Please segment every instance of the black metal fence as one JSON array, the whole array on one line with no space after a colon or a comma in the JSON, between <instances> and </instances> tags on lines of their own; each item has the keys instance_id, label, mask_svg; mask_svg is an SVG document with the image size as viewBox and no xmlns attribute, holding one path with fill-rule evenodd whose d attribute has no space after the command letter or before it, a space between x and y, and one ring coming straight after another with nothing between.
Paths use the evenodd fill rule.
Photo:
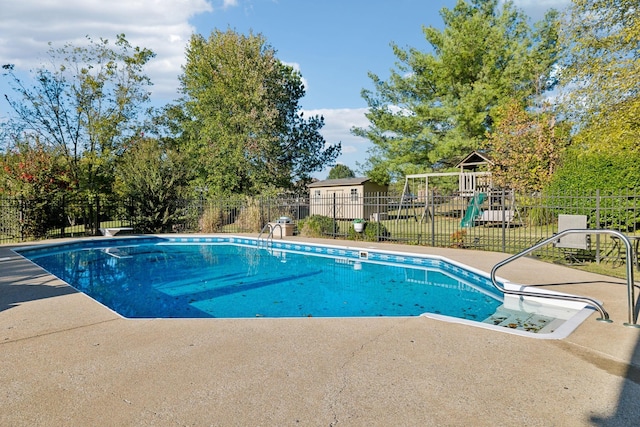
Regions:
<instances>
[{"instance_id":1,"label":"black metal fence","mask_svg":"<svg viewBox=\"0 0 640 427\"><path fill-rule=\"evenodd\" d=\"M267 222L283 216L290 217L301 235L343 239L383 241L438 247L468 248L516 253L558 232L558 216L562 214L585 215L588 219L588 227L614 229L630 234L640 233L640 194L631 192L614 194L597 192L588 194L526 195L505 191L494 191L466 197L453 195L443 196L436 193L414 195L404 198L390 193L304 198L252 198L240 197L211 201L199 199L183 200L172 205L172 212L165 214L165 220L155 220L154 230L149 230L148 213L144 213L135 201L104 197L81 199L60 196L41 200L18 198L0 198L0 243L12 243L47 238L99 235L101 228L132 227L134 232L227 233L259 233ZM609 238L597 235L593 237L590 251L597 259L609 257L615 245ZM353 219L363 219L366 223L364 232L354 232ZM551 257L561 256L552 245L540 255Z\"/></svg>"}]
</instances>

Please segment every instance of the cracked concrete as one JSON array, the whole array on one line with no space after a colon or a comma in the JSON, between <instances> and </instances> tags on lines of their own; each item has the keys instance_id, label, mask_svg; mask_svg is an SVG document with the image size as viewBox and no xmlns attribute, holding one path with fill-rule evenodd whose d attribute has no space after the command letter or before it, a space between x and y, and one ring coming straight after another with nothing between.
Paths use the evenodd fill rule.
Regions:
<instances>
[{"instance_id":1,"label":"cracked concrete","mask_svg":"<svg viewBox=\"0 0 640 427\"><path fill-rule=\"evenodd\" d=\"M272 319L125 319L48 275L29 262L13 256L6 245L0 249L0 391L0 425L27 426L135 425L140 426L186 425L240 426L303 425L313 426L430 425L624 426L640 424L640 344L640 331L622 325L627 319L625 282L524 258L504 268L500 275L511 280L602 299L615 322L609 325L594 321L595 313L568 337L560 341L532 339L428 318ZM384 244L384 249L439 254L487 271L505 254Z\"/></svg>"}]
</instances>

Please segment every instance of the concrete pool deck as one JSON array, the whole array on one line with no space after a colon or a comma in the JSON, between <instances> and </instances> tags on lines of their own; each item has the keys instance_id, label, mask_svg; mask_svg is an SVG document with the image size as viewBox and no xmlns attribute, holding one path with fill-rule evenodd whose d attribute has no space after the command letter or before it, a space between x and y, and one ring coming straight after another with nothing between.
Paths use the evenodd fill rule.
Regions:
<instances>
[{"instance_id":1,"label":"concrete pool deck","mask_svg":"<svg viewBox=\"0 0 640 427\"><path fill-rule=\"evenodd\" d=\"M430 425L523 426L627 426L640 424L640 330L623 326L628 319L626 281L524 258L502 268L499 275L512 281L591 297L603 301L614 323L595 322L596 311L568 337L559 341L534 339L426 318L274 319L124 319L9 251L21 245L0 245L0 425L5 426L162 426L166 425L223 426L426 426ZM437 254L486 271L508 255L499 253L333 240L303 239L326 244Z\"/></svg>"}]
</instances>

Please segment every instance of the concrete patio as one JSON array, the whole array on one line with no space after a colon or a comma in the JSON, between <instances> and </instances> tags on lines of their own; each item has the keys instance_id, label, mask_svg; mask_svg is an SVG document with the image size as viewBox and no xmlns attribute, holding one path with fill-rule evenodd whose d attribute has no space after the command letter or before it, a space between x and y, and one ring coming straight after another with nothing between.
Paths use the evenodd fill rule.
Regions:
<instances>
[{"instance_id":1,"label":"concrete patio","mask_svg":"<svg viewBox=\"0 0 640 427\"><path fill-rule=\"evenodd\" d=\"M627 289L624 281L525 258L501 269L499 275L517 283L542 285L550 289L601 299L615 323L596 322L597 311L565 340L539 340L426 318L274 319L124 319L13 253L10 245L0 246L0 426L342 426L458 426L628 426L640 424L640 330L623 326L627 319ZM313 240L317 242L442 255L488 272L506 254L411 246Z\"/></svg>"}]
</instances>

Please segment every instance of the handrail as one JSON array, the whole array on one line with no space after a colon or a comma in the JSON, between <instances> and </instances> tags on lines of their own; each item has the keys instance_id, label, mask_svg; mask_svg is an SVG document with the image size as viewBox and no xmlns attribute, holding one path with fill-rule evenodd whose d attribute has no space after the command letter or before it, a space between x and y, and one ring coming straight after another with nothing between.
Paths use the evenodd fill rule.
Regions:
<instances>
[{"instance_id":1,"label":"handrail","mask_svg":"<svg viewBox=\"0 0 640 427\"><path fill-rule=\"evenodd\" d=\"M496 278L496 271L501 267L558 239L563 236L570 234L609 234L619 237L626 247L626 256L628 307L628 322L623 324L626 326L640 328L637 322L637 314L635 309L634 282L633 264L630 262L633 256L632 246L630 241L627 236L620 232L614 230L602 229L568 229L560 232L548 238L541 241L527 249L496 264L491 271L491 278L493 286L505 294L511 294L521 296L578 301L587 302L595 306L602 317L595 320L606 322L612 322L602 304L592 298L572 295L550 294L537 293L517 290L507 289L497 283Z\"/></svg>"},{"instance_id":2,"label":"handrail","mask_svg":"<svg viewBox=\"0 0 640 427\"><path fill-rule=\"evenodd\" d=\"M270 225L268 222L261 230L259 234L257 239L259 244L262 235L268 227L270 230Z\"/></svg>"},{"instance_id":3,"label":"handrail","mask_svg":"<svg viewBox=\"0 0 640 427\"><path fill-rule=\"evenodd\" d=\"M262 240L261 237L264 233L267 228L271 229L270 228L270 224L268 222L262 229L259 234L257 240L257 247L261 247L262 246L261 244Z\"/></svg>"},{"instance_id":4,"label":"handrail","mask_svg":"<svg viewBox=\"0 0 640 427\"><path fill-rule=\"evenodd\" d=\"M258 247L261 247L261 241L262 243L261 237L267 228L271 229L268 235L264 240L265 244L265 248L266 247L270 246L268 244L270 239L273 240L273 234L276 228L279 227L282 235L283 230L280 223L275 223L272 228L271 223L267 223L263 228L260 233L257 240L258 240Z\"/></svg>"}]
</instances>

